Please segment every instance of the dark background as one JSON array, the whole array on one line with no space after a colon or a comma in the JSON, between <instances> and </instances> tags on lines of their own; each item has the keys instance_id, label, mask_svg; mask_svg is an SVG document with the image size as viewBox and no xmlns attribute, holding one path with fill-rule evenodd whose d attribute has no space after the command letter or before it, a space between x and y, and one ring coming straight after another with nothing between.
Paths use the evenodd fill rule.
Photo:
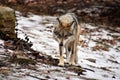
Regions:
<instances>
[{"instance_id":1,"label":"dark background","mask_svg":"<svg viewBox=\"0 0 120 80\"><path fill-rule=\"evenodd\" d=\"M35 13L33 14L46 15L50 15L54 16L64 14L68 12L72 12L76 13L76 14L78 17L80 22L91 23L95 25L108 25L103 27L105 27L113 29L115 31L119 32L118 28L120 27L120 0L0 0L0 5L8 6L14 9L22 12L25 17L29 12Z\"/></svg>"}]
</instances>

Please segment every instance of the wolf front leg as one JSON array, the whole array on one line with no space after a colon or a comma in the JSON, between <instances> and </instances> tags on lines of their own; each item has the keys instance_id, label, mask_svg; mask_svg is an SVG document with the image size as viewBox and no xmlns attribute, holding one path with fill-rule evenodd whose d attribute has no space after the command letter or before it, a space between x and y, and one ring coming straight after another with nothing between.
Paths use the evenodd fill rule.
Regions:
<instances>
[{"instance_id":1,"label":"wolf front leg","mask_svg":"<svg viewBox=\"0 0 120 80\"><path fill-rule=\"evenodd\" d=\"M71 65L75 65L75 64L77 61L77 46L76 41L73 42L74 44L71 49L72 50L70 58L70 60L69 64Z\"/></svg>"},{"instance_id":2,"label":"wolf front leg","mask_svg":"<svg viewBox=\"0 0 120 80\"><path fill-rule=\"evenodd\" d=\"M59 63L58 65L60 66L64 66L64 62L63 53L63 46L60 46L59 44L59 53L60 51Z\"/></svg>"},{"instance_id":3,"label":"wolf front leg","mask_svg":"<svg viewBox=\"0 0 120 80\"><path fill-rule=\"evenodd\" d=\"M67 48L66 51L66 63L69 63L69 52Z\"/></svg>"},{"instance_id":4,"label":"wolf front leg","mask_svg":"<svg viewBox=\"0 0 120 80\"><path fill-rule=\"evenodd\" d=\"M65 51L66 57L66 63L70 64L69 63L71 50L72 47L70 47L74 45L72 44L74 43L70 42L66 44L65 47L66 53Z\"/></svg>"}]
</instances>

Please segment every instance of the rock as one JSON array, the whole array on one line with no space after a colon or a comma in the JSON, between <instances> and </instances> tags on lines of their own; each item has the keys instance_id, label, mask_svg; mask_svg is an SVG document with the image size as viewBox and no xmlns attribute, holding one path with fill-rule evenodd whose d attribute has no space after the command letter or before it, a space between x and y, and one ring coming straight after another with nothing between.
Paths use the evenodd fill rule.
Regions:
<instances>
[{"instance_id":1,"label":"rock","mask_svg":"<svg viewBox=\"0 0 120 80\"><path fill-rule=\"evenodd\" d=\"M6 7L0 6L0 33L4 34L5 36L2 37L7 37L11 39L17 38L17 36L15 32L15 24L16 18L14 13L16 12L12 9L8 7Z\"/></svg>"}]
</instances>

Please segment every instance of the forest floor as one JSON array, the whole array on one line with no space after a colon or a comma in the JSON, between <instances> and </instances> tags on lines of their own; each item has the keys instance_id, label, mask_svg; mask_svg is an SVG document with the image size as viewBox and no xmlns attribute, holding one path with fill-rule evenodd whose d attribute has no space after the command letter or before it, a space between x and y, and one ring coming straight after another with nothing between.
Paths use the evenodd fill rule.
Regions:
<instances>
[{"instance_id":1,"label":"forest floor","mask_svg":"<svg viewBox=\"0 0 120 80\"><path fill-rule=\"evenodd\" d=\"M78 17L80 22L92 23L96 25L102 24L103 25L108 25L103 27L106 27L119 32L120 30L119 25L120 27L120 8L119 10L120 4L120 0L96 0L98 1L94 0L0 0L0 5L7 6L8 6L18 11L22 12L24 16L28 16L26 15L30 13L28 12L31 12L38 15L49 15L53 16L60 15L70 12L71 12L75 13ZM115 27L117 28L114 28Z\"/></svg>"},{"instance_id":2,"label":"forest floor","mask_svg":"<svg viewBox=\"0 0 120 80\"><path fill-rule=\"evenodd\" d=\"M66 64L65 67L61 67L57 66L59 53L58 52L58 44L53 38L52 33L54 28L53 25L56 21L56 17L50 16L42 16L29 13L26 17L22 15L22 13L16 11L17 23L19 24L16 26L18 38L23 39L23 40L33 44L31 47L27 46L29 48L25 49L26 47L22 44L24 43L18 44L16 44L20 46L15 50L13 49L17 46L12 44L14 43L14 42L10 40L8 41L0 40L0 80L120 80L120 34L119 32L115 32L108 29L102 28L105 27L100 25L98 26L94 26L90 24L80 23L82 32L81 33L80 37L83 39L79 41L78 48L78 65L72 66L70 66Z\"/></svg>"}]
</instances>

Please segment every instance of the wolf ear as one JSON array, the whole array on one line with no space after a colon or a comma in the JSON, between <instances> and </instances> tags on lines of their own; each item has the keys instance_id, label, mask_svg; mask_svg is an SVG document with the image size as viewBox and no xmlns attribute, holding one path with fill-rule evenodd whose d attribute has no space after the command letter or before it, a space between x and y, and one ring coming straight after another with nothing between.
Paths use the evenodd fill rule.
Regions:
<instances>
[{"instance_id":1,"label":"wolf ear","mask_svg":"<svg viewBox=\"0 0 120 80\"><path fill-rule=\"evenodd\" d=\"M57 16L57 19L60 25L62 25L62 24L59 18Z\"/></svg>"},{"instance_id":2,"label":"wolf ear","mask_svg":"<svg viewBox=\"0 0 120 80\"><path fill-rule=\"evenodd\" d=\"M74 25L72 24L76 21L73 21L68 25L71 26L70 30L73 31L74 29Z\"/></svg>"},{"instance_id":3,"label":"wolf ear","mask_svg":"<svg viewBox=\"0 0 120 80\"><path fill-rule=\"evenodd\" d=\"M71 25L75 22L73 21L69 24L69 26L73 26Z\"/></svg>"}]
</instances>

